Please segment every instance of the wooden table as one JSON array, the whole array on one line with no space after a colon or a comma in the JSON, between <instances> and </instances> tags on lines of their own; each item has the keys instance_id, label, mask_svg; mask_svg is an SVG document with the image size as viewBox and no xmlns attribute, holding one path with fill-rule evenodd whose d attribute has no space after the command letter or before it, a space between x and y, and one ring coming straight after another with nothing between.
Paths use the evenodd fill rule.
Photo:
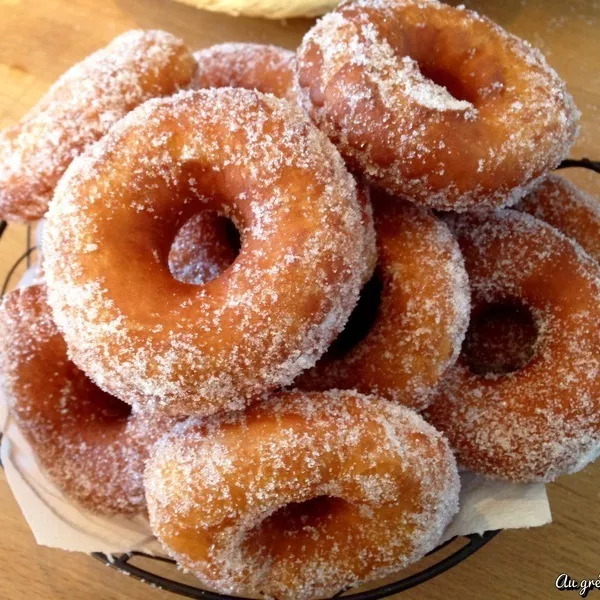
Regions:
<instances>
[{"instance_id":1,"label":"wooden table","mask_svg":"<svg viewBox=\"0 0 600 600\"><path fill-rule=\"evenodd\" d=\"M294 49L311 22L307 20L277 22L229 17L200 11L166 0L0 0L0 128L12 123L24 113L65 69L129 28L163 28L181 36L194 48L230 40L270 42ZM402 599L450 599L483 597L492 599L543 598L576 598L576 592L557 593L553 584L558 574L566 572L575 578L597 578L600 568L600 461L581 473L563 478L548 487L555 523L542 528L504 532L480 552L441 577L402 595ZM479 0L468 3L541 48L557 71L566 79L582 113L582 133L571 155L600 157L600 115L598 108L600 98L599 47L597 41L600 5L592 1L533 0ZM37 547L4 479L0 473L0 599L79 600L169 599L174 596L120 575L84 555ZM0 273L4 273L24 247L25 228L11 226L0 242ZM600 196L600 186L591 173L569 173L579 184Z\"/></svg>"}]
</instances>

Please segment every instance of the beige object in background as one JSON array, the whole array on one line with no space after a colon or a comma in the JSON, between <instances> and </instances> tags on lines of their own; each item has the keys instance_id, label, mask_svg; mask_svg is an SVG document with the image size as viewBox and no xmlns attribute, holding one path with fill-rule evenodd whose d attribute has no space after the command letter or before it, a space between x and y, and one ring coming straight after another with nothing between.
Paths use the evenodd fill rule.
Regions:
<instances>
[{"instance_id":1,"label":"beige object in background","mask_svg":"<svg viewBox=\"0 0 600 600\"><path fill-rule=\"evenodd\" d=\"M262 17L272 19L282 19L296 17L315 17L326 13L339 3L335 0L233 0L177 0L197 8L216 12L220 12L235 16Z\"/></svg>"}]
</instances>

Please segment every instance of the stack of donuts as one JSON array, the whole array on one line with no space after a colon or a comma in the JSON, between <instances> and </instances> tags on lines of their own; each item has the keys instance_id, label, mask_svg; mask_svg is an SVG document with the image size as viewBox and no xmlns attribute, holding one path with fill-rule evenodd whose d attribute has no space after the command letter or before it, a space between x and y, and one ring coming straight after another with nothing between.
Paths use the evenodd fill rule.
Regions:
<instances>
[{"instance_id":1,"label":"stack of donuts","mask_svg":"<svg viewBox=\"0 0 600 600\"><path fill-rule=\"evenodd\" d=\"M133 515L147 510L152 530L178 564L216 591L282 599L321 598L395 572L433 549L458 509L459 467L508 481L547 482L582 468L600 453L600 212L597 202L551 171L565 158L577 134L578 112L563 83L538 51L475 12L427 0L345 0L310 29L296 53L271 46L226 43L191 54L181 40L162 31L130 31L68 71L20 122L0 134L0 217L11 221L45 219L40 276L34 285L9 292L0 309L2 390L15 419L48 476L75 502L96 513Z\"/></svg>"}]
</instances>

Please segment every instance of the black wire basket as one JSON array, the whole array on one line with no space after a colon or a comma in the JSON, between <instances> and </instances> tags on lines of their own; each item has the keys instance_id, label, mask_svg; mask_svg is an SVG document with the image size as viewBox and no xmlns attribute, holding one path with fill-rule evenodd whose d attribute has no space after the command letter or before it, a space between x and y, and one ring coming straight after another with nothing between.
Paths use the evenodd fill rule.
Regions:
<instances>
[{"instance_id":1,"label":"black wire basket","mask_svg":"<svg viewBox=\"0 0 600 600\"><path fill-rule=\"evenodd\" d=\"M348 600L379 600L415 587L432 579L457 565L479 550L494 538L501 530L493 530L478 534L453 537L437 547L417 563L388 582L376 584L367 589L353 590L342 590L332 597ZM93 558L140 581L187 598L207 600L250 600L234 596L222 594L197 587L189 577L189 583L183 580L184 576L178 571L175 561L164 557L151 555L141 552L133 551L121 554L91 553ZM32 242L31 228L27 228L26 249L9 270L3 282L1 296L9 289L17 269L25 263L28 268L36 249ZM581 167L600 173L600 161L585 159L565 159L557 168ZM8 226L6 222L0 220L0 238Z\"/></svg>"}]
</instances>

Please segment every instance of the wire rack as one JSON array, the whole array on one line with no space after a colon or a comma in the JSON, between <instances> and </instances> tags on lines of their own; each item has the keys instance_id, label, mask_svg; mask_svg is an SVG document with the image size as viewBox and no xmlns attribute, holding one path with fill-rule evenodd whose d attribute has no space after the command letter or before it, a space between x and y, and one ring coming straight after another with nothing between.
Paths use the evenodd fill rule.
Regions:
<instances>
[{"instance_id":1,"label":"wire rack","mask_svg":"<svg viewBox=\"0 0 600 600\"><path fill-rule=\"evenodd\" d=\"M332 597L347 600L379 600L415 587L432 579L457 565L479 550L494 538L501 530L493 530L478 534L451 538L436 548L412 567L410 573L403 572L393 580L361 591L342 590ZM150 555L142 552L134 551L120 554L91 553L93 558L119 571L148 584L187 598L207 600L240 600L240 597L222 594L197 587L191 580L185 581L185 577L178 571L175 561L164 557ZM17 272L24 262L28 268L36 248L32 243L32 231L28 226L26 238L26 249L9 270L3 282L1 292L2 296L11 288ZM600 161L584 159L566 159L559 165L559 169L578 167L588 169L600 174ZM0 239L5 231L8 224L4 221L0 221Z\"/></svg>"}]
</instances>

